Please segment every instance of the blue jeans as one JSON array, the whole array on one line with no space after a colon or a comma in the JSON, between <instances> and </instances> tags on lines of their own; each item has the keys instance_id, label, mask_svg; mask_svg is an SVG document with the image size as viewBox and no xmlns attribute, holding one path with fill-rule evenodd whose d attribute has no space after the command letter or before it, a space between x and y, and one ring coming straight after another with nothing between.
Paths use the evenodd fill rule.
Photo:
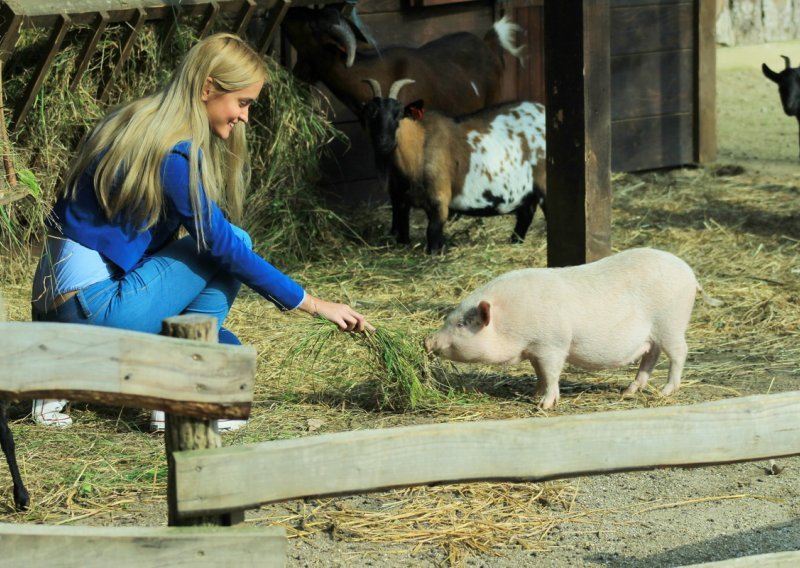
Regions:
<instances>
[{"instance_id":1,"label":"blue jeans","mask_svg":"<svg viewBox=\"0 0 800 568\"><path fill-rule=\"evenodd\" d=\"M39 321L88 324L152 333L160 333L163 319L182 314L198 314L216 317L219 327L219 343L239 345L239 339L222 325L239 291L241 283L218 266L214 261L198 251L196 241L188 236L171 243L152 255L145 257L139 266L123 276L98 282L83 289L63 304L45 314L34 314L34 319ZM234 227L236 234L252 249L251 238L244 230Z\"/></svg>"}]
</instances>

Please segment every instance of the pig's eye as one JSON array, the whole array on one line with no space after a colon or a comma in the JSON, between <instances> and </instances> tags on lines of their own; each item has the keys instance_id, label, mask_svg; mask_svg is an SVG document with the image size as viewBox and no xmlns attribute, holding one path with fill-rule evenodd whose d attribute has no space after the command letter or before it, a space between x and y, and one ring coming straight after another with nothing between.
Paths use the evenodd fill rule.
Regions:
<instances>
[{"instance_id":1,"label":"pig's eye","mask_svg":"<svg viewBox=\"0 0 800 568\"><path fill-rule=\"evenodd\" d=\"M459 328L464 328L466 324L467 323L463 320L459 320L456 324L456 327Z\"/></svg>"}]
</instances>

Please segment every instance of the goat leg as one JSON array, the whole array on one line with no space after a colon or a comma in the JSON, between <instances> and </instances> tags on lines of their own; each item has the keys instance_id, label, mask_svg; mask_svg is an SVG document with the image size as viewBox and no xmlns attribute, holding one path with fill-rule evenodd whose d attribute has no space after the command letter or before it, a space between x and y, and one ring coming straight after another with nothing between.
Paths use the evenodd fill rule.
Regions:
<instances>
[{"instance_id":1,"label":"goat leg","mask_svg":"<svg viewBox=\"0 0 800 568\"><path fill-rule=\"evenodd\" d=\"M20 511L26 510L30 501L28 492L24 485L21 477L16 459L15 446L12 433L8 425L7 412L7 401L0 401L0 444L8 464L13 483L13 496L16 509Z\"/></svg>"},{"instance_id":2,"label":"goat leg","mask_svg":"<svg viewBox=\"0 0 800 568\"><path fill-rule=\"evenodd\" d=\"M405 179L401 179L396 175L392 175L389 180L389 191L392 210L392 219L391 234L395 235L399 244L410 244L410 206L408 194L407 183Z\"/></svg>"},{"instance_id":3,"label":"goat leg","mask_svg":"<svg viewBox=\"0 0 800 568\"><path fill-rule=\"evenodd\" d=\"M428 223L426 232L427 250L430 254L443 254L445 250L445 241L443 228L448 217L448 206L433 201L426 204L425 209L428 219Z\"/></svg>"}]
</instances>

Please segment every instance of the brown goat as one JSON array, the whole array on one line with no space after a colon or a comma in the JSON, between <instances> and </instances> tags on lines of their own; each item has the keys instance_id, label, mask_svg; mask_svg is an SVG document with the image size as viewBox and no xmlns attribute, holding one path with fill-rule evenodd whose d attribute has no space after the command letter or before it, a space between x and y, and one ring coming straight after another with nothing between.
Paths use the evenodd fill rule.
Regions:
<instances>
[{"instance_id":1,"label":"brown goat","mask_svg":"<svg viewBox=\"0 0 800 568\"><path fill-rule=\"evenodd\" d=\"M294 70L296 77L311 83L321 81L350 109L357 113L361 105L373 97L370 88L361 82L368 77L388 86L407 76L413 76L416 82L403 93L407 100L423 99L427 107L453 116L469 113L499 102L504 65L502 55L504 49L519 59L522 48L513 46L512 35L521 28L504 18L495 23L482 39L469 32L452 33L418 47L398 47L356 51L356 40L350 25L337 9L329 7L324 9L292 8L286 16L282 27L299 55Z\"/></svg>"}]
</instances>

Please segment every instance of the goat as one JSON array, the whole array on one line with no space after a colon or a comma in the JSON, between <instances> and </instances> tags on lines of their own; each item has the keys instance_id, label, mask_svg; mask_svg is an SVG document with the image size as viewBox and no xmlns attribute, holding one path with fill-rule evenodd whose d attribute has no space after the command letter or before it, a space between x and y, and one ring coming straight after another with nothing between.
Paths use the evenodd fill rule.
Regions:
<instances>
[{"instance_id":1,"label":"goat","mask_svg":"<svg viewBox=\"0 0 800 568\"><path fill-rule=\"evenodd\" d=\"M781 56L785 61L785 68L778 73L769 68L764 62L762 65L762 71L765 76L778 85L782 106L786 115L796 117L798 121L798 125L800 128L800 67L792 68L789 57L783 55Z\"/></svg>"},{"instance_id":2,"label":"goat","mask_svg":"<svg viewBox=\"0 0 800 568\"><path fill-rule=\"evenodd\" d=\"M8 425L8 419L7 412L8 402L5 400L0 400L0 444L8 464L13 484L13 497L16 509L21 511L27 509L30 501L28 492L22 480L16 458L15 444L12 433ZM0 322L5 321L5 309L0 298Z\"/></svg>"},{"instance_id":3,"label":"goat","mask_svg":"<svg viewBox=\"0 0 800 568\"><path fill-rule=\"evenodd\" d=\"M513 33L521 28L504 17L495 23L482 39L472 33L460 32L449 34L418 47L393 47L377 50L356 51L357 43L350 25L337 9L329 7L324 9L294 8L289 11L282 25L290 42L297 51L297 62L293 69L295 76L309 83L320 81L353 112L357 113L361 105L372 98L372 92L360 81L364 77L371 77L383 84L391 84L413 70L416 83L405 93L409 100L424 99L428 107L454 116L469 113L499 102L501 95L501 79L504 66L502 55L503 49L519 59L523 48L513 45Z\"/></svg>"},{"instance_id":4,"label":"goat","mask_svg":"<svg viewBox=\"0 0 800 568\"><path fill-rule=\"evenodd\" d=\"M423 114L421 100L404 107L397 97L401 88L414 82L410 79L402 79L392 84L387 98L382 98L380 84L375 79L364 79L372 88L375 97L361 108L360 117L373 143L378 167L390 167L392 177L397 176L406 181L409 188L407 203L425 209L428 218L427 250L434 254L444 249L443 227L451 211L478 216L516 213L516 223L511 238L512 242L522 242L539 205L545 214L546 165L545 160L545 109L541 104L530 102L507 103L454 119L433 111ZM407 233L409 220L407 214L403 220Z\"/></svg>"}]
</instances>

